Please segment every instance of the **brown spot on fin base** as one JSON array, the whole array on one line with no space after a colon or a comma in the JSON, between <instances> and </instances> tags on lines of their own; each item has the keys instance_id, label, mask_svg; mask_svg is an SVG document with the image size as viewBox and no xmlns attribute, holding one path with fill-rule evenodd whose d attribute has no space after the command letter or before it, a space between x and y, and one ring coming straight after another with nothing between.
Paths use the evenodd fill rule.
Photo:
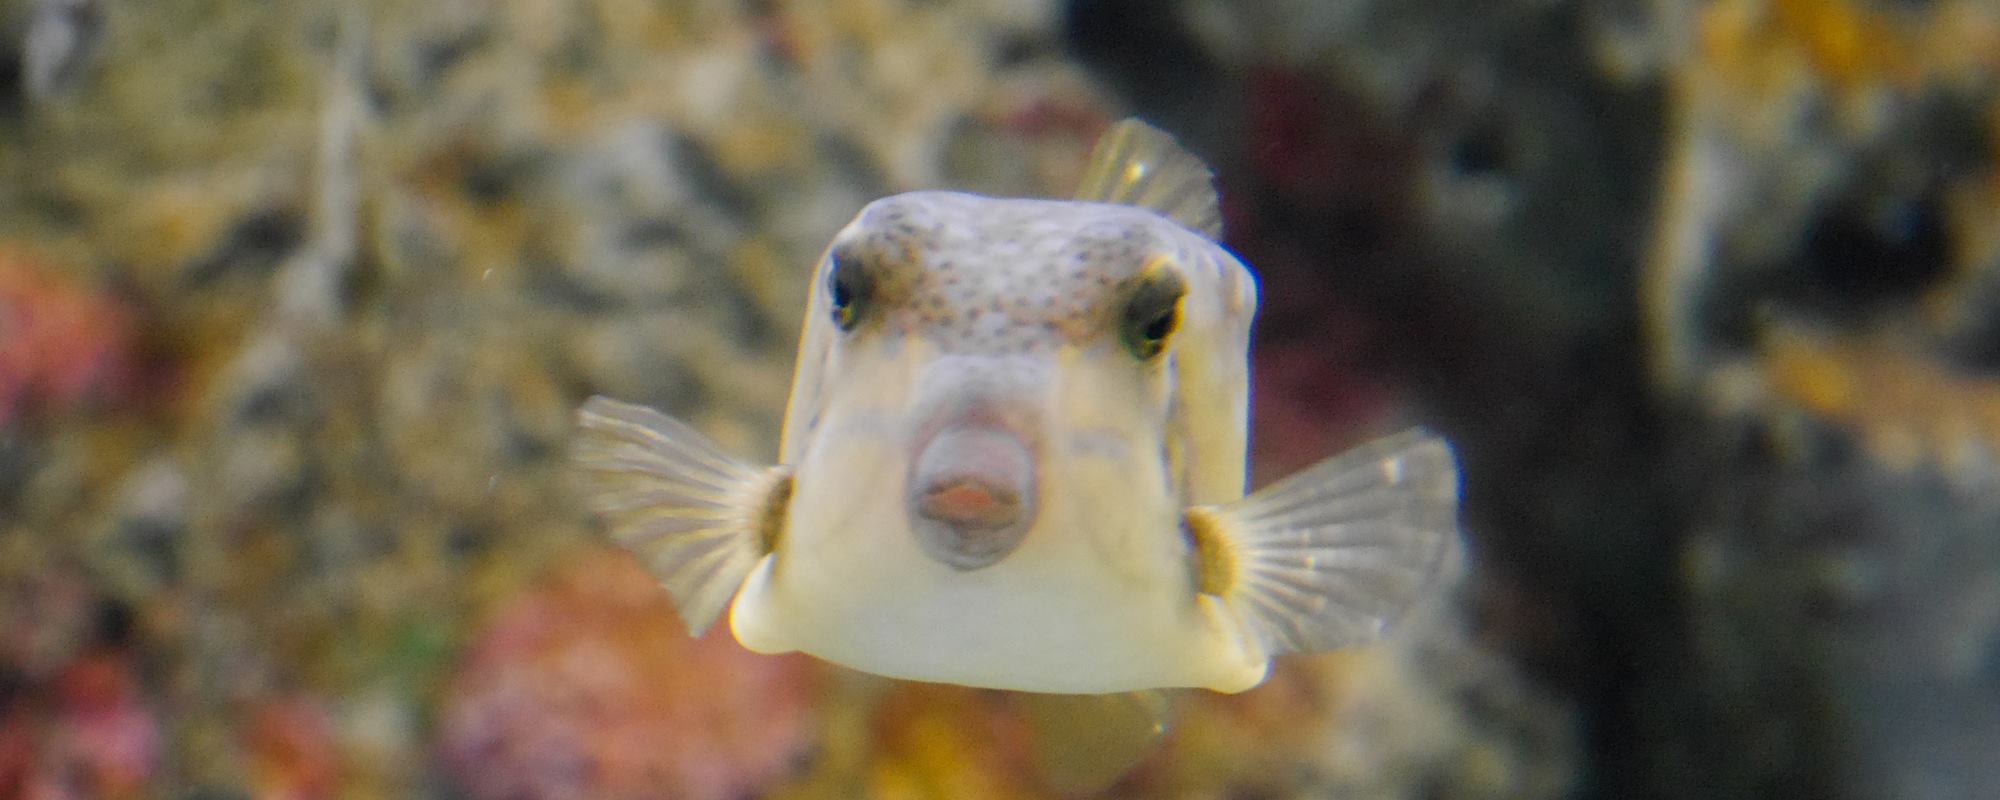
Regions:
<instances>
[{"instance_id":1,"label":"brown spot on fin base","mask_svg":"<svg viewBox=\"0 0 2000 800\"><path fill-rule=\"evenodd\" d=\"M1233 543L1228 540L1222 519L1212 507L1192 507L1184 513L1184 532L1189 541L1193 559L1197 590L1204 594L1226 598L1234 585L1239 567Z\"/></svg>"}]
</instances>

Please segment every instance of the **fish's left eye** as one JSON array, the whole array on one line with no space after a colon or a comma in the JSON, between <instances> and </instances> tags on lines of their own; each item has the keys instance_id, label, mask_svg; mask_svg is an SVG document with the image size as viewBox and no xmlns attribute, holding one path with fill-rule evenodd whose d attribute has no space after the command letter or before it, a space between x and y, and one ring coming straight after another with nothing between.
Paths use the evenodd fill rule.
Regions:
<instances>
[{"instance_id":1,"label":"fish's left eye","mask_svg":"<svg viewBox=\"0 0 2000 800\"><path fill-rule=\"evenodd\" d=\"M836 250L830 257L832 261L827 280L832 320L841 331L851 331L859 322L874 288L874 280L858 257Z\"/></svg>"},{"instance_id":2,"label":"fish's left eye","mask_svg":"<svg viewBox=\"0 0 2000 800\"><path fill-rule=\"evenodd\" d=\"M1163 273L1139 284L1127 300L1120 322L1120 338L1130 352L1140 360L1150 360L1164 351L1168 339L1178 327L1180 301L1185 292L1185 287L1179 277L1170 273Z\"/></svg>"}]
</instances>

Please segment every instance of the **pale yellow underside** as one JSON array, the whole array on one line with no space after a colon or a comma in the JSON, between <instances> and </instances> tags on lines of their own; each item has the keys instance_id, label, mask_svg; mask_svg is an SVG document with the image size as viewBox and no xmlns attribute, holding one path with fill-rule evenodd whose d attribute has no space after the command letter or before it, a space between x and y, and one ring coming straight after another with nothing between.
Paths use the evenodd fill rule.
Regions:
<instances>
[{"instance_id":1,"label":"pale yellow underside","mask_svg":"<svg viewBox=\"0 0 2000 800\"><path fill-rule=\"evenodd\" d=\"M1132 415L1133 401L1096 378L1107 373L1064 360L1046 402L1067 412L1047 428L1036 523L1018 549L993 566L965 573L926 557L907 526L902 483L908 455L895 402L915 381L905 372L927 362L924 353L905 352L847 359L843 371L861 380L845 383L818 431L801 448L789 523L777 551L760 562L735 600L730 622L740 643L757 652L801 651L857 669L897 678L1050 693L1104 693L1167 687L1202 687L1233 693L1261 682L1267 661L1234 615L1215 599L1196 593L1174 503L1166 494L1163 467L1131 438L1090 433Z\"/></svg>"},{"instance_id":2,"label":"pale yellow underside","mask_svg":"<svg viewBox=\"0 0 2000 800\"><path fill-rule=\"evenodd\" d=\"M987 569L960 573L924 556L896 518L901 509L885 506L878 515L845 528L838 540L804 535L816 544L796 557L766 556L737 596L731 615L732 631L746 648L765 653L800 651L855 669L895 678L1047 693L1103 693L1191 686L1235 693L1257 685L1265 675L1267 662L1248 648L1235 620L1214 598L1186 591L1186 570L1175 557L1124 564L1125 570L1104 569L1101 554L1089 552L1089 536L1066 536L1038 528L1011 557Z\"/></svg>"}]
</instances>

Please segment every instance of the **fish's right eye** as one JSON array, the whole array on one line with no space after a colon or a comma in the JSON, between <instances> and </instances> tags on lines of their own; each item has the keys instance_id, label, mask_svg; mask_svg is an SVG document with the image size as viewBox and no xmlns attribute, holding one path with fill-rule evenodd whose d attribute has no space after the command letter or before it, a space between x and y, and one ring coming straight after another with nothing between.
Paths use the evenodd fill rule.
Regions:
<instances>
[{"instance_id":1,"label":"fish's right eye","mask_svg":"<svg viewBox=\"0 0 2000 800\"><path fill-rule=\"evenodd\" d=\"M859 258L836 250L830 257L832 261L827 278L832 320L841 331L850 331L857 325L867 306L874 287L873 279Z\"/></svg>"},{"instance_id":2,"label":"fish's right eye","mask_svg":"<svg viewBox=\"0 0 2000 800\"><path fill-rule=\"evenodd\" d=\"M1129 352L1142 361L1151 360L1164 351L1169 337L1175 332L1180 320L1180 303L1186 287L1179 278L1171 273L1161 273L1140 283L1128 298L1120 320L1120 337Z\"/></svg>"}]
</instances>

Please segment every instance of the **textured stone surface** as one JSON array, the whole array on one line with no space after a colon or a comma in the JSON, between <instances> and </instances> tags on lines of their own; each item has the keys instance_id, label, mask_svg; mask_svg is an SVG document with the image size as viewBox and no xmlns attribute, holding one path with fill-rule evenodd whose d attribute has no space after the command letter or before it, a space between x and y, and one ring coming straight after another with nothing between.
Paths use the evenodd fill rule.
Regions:
<instances>
[{"instance_id":1,"label":"textured stone surface","mask_svg":"<svg viewBox=\"0 0 2000 800\"><path fill-rule=\"evenodd\" d=\"M1465 450L1471 531L1483 566L1474 600L1478 628L1585 710L1591 797L1976 797L2000 784L1985 754L2000 746L1996 581L1992 341L1996 67L1994 6L1983 2L1459 3L1179 3L1165 20L1135 2L1077 2L1068 24L1081 49L1141 110L1158 115L1235 171L1237 249L1263 270L1267 292L1340 313L1264 329L1266 353L1332 331L1364 354L1318 365L1328 391L1376 380L1402 386ZM1146 78L1173 63L1177 81L1239 102L1219 115Z\"/></svg>"}]
</instances>

